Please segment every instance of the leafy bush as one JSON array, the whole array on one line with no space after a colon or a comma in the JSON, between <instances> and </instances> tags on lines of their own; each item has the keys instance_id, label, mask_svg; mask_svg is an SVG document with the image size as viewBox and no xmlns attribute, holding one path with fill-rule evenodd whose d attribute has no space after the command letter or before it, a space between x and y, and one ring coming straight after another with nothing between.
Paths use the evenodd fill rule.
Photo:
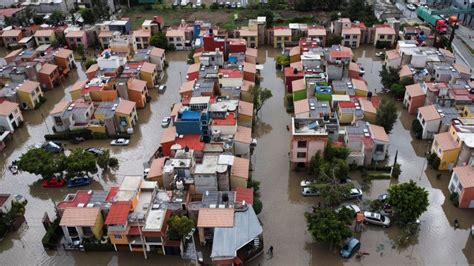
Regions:
<instances>
[{"instance_id":1,"label":"leafy bush","mask_svg":"<svg viewBox=\"0 0 474 266\"><path fill-rule=\"evenodd\" d=\"M440 159L437 155L436 153L432 153L428 156L427 160L429 165L430 165L434 168L432 169L438 170L440 165Z\"/></svg>"},{"instance_id":2,"label":"leafy bush","mask_svg":"<svg viewBox=\"0 0 474 266\"><path fill-rule=\"evenodd\" d=\"M97 61L92 59L88 59L90 60L87 60L85 64L85 68L86 70L91 66L97 63Z\"/></svg>"},{"instance_id":3,"label":"leafy bush","mask_svg":"<svg viewBox=\"0 0 474 266\"><path fill-rule=\"evenodd\" d=\"M289 94L285 97L287 97L287 112L291 113L295 110L294 109L293 94Z\"/></svg>"},{"instance_id":4,"label":"leafy bush","mask_svg":"<svg viewBox=\"0 0 474 266\"><path fill-rule=\"evenodd\" d=\"M78 129L80 130L75 130L63 132L58 132L54 134L47 134L44 136L46 140L69 140L73 139L77 137L82 137L85 139L92 139L92 133L90 130L86 129Z\"/></svg>"},{"instance_id":5,"label":"leafy bush","mask_svg":"<svg viewBox=\"0 0 474 266\"><path fill-rule=\"evenodd\" d=\"M390 89L392 94L396 97L403 97L405 93L405 88L402 84L396 83L395 83L391 85Z\"/></svg>"},{"instance_id":6,"label":"leafy bush","mask_svg":"<svg viewBox=\"0 0 474 266\"><path fill-rule=\"evenodd\" d=\"M387 173L369 173L371 172L368 173L368 177L370 180L379 179L390 179L391 177L391 175Z\"/></svg>"},{"instance_id":7,"label":"leafy bush","mask_svg":"<svg viewBox=\"0 0 474 266\"><path fill-rule=\"evenodd\" d=\"M415 118L412 122L412 131L414 132L415 136L417 139L421 139L422 137L423 128L421 124L418 119Z\"/></svg>"},{"instance_id":8,"label":"leafy bush","mask_svg":"<svg viewBox=\"0 0 474 266\"><path fill-rule=\"evenodd\" d=\"M42 243L44 247L44 248L51 249L56 249L56 248L61 236L61 230L59 226L60 220L59 218L56 218L46 232L42 239Z\"/></svg>"},{"instance_id":9,"label":"leafy bush","mask_svg":"<svg viewBox=\"0 0 474 266\"><path fill-rule=\"evenodd\" d=\"M210 6L211 11L212 10L216 10L219 9L219 4L217 2L213 2Z\"/></svg>"},{"instance_id":10,"label":"leafy bush","mask_svg":"<svg viewBox=\"0 0 474 266\"><path fill-rule=\"evenodd\" d=\"M450 197L449 197L452 202L453 202L454 206L458 207L459 205L459 197L458 193L454 192L450 194Z\"/></svg>"},{"instance_id":11,"label":"leafy bush","mask_svg":"<svg viewBox=\"0 0 474 266\"><path fill-rule=\"evenodd\" d=\"M119 162L117 158L115 157L111 157L109 160L109 166L113 168L118 166L119 164Z\"/></svg>"},{"instance_id":12,"label":"leafy bush","mask_svg":"<svg viewBox=\"0 0 474 266\"><path fill-rule=\"evenodd\" d=\"M263 205L260 199L258 198L254 198L254 202L252 206L254 210L257 215L262 211L263 207Z\"/></svg>"}]
</instances>

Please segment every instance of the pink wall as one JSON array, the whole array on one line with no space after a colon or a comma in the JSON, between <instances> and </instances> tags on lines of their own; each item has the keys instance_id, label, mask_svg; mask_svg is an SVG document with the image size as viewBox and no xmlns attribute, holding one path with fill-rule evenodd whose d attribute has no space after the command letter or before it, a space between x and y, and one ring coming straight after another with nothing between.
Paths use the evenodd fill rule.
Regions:
<instances>
[{"instance_id":1,"label":"pink wall","mask_svg":"<svg viewBox=\"0 0 474 266\"><path fill-rule=\"evenodd\" d=\"M468 208L471 200L474 200L474 187L469 187L471 188L464 188L459 198L459 208Z\"/></svg>"}]
</instances>

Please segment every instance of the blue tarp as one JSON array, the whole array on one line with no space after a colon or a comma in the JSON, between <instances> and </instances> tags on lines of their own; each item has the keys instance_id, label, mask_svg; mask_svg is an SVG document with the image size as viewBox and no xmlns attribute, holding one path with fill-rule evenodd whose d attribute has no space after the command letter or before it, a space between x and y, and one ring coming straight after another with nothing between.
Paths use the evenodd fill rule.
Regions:
<instances>
[{"instance_id":1,"label":"blue tarp","mask_svg":"<svg viewBox=\"0 0 474 266\"><path fill-rule=\"evenodd\" d=\"M189 111L184 111L181 116L181 120L186 121L195 121L200 119L200 114L199 112Z\"/></svg>"}]
</instances>

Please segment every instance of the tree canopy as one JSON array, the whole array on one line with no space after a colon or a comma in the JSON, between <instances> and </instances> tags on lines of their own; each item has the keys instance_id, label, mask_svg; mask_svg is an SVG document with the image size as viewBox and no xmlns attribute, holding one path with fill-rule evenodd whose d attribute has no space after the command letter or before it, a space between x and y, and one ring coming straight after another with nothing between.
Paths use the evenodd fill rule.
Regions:
<instances>
[{"instance_id":1,"label":"tree canopy","mask_svg":"<svg viewBox=\"0 0 474 266\"><path fill-rule=\"evenodd\" d=\"M82 149L76 149L71 152L71 154L65 158L65 171L67 171L67 176L72 177L76 176L80 174L84 171L88 172L92 172L97 170L96 163L96 157L91 153L87 152Z\"/></svg>"},{"instance_id":2,"label":"tree canopy","mask_svg":"<svg viewBox=\"0 0 474 266\"><path fill-rule=\"evenodd\" d=\"M259 87L260 86L254 86L251 91L252 91L253 101L254 107L256 111L257 114L263 106L265 102L273 96L272 93L272 91L268 89Z\"/></svg>"},{"instance_id":3,"label":"tree canopy","mask_svg":"<svg viewBox=\"0 0 474 266\"><path fill-rule=\"evenodd\" d=\"M391 88L392 84L399 83L400 81L399 74L399 70L398 68L388 67L384 64L383 66L382 64L382 68L379 73L379 74L381 78L381 82L385 89L386 88Z\"/></svg>"},{"instance_id":4,"label":"tree canopy","mask_svg":"<svg viewBox=\"0 0 474 266\"><path fill-rule=\"evenodd\" d=\"M376 124L383 127L387 133L388 135L392 130L394 125L398 117L398 112L394 100L383 99L382 100L379 107L376 112Z\"/></svg>"},{"instance_id":5,"label":"tree canopy","mask_svg":"<svg viewBox=\"0 0 474 266\"><path fill-rule=\"evenodd\" d=\"M318 209L311 213L305 213L305 216L307 224L307 228L310 233L315 241L323 243L328 243L332 249L333 243L337 243L353 235L352 234L351 230L346 226L347 222L347 217L345 213L338 215L333 209L325 208L322 209Z\"/></svg>"},{"instance_id":6,"label":"tree canopy","mask_svg":"<svg viewBox=\"0 0 474 266\"><path fill-rule=\"evenodd\" d=\"M96 20L96 18L92 10L92 9L87 8L85 9L81 9L80 12L81 16L83 19L85 24L94 24Z\"/></svg>"},{"instance_id":7,"label":"tree canopy","mask_svg":"<svg viewBox=\"0 0 474 266\"><path fill-rule=\"evenodd\" d=\"M164 49L168 49L168 41L166 37L163 33L159 32L158 33L150 37L150 45L160 48Z\"/></svg>"},{"instance_id":8,"label":"tree canopy","mask_svg":"<svg viewBox=\"0 0 474 266\"><path fill-rule=\"evenodd\" d=\"M388 202L392 207L398 223L403 226L414 222L420 217L422 213L426 211L429 204L428 197L428 191L424 188L420 187L411 179L408 183L402 183L395 185L391 186L388 190L389 196Z\"/></svg>"},{"instance_id":9,"label":"tree canopy","mask_svg":"<svg viewBox=\"0 0 474 266\"><path fill-rule=\"evenodd\" d=\"M22 155L19 160L18 165L19 170L25 171L34 174L39 175L47 179L52 178L54 174L59 173L65 170L65 156L62 154L57 154L48 152L41 148L32 148Z\"/></svg>"},{"instance_id":10,"label":"tree canopy","mask_svg":"<svg viewBox=\"0 0 474 266\"><path fill-rule=\"evenodd\" d=\"M168 236L172 239L180 239L189 233L194 228L194 224L193 220L183 215L174 215L168 219L168 226L169 224L168 232Z\"/></svg>"}]
</instances>

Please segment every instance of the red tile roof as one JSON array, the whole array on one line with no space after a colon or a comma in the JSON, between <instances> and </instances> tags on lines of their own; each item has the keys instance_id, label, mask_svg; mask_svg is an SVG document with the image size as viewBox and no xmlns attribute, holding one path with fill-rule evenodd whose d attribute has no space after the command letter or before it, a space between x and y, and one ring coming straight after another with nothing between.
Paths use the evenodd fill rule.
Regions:
<instances>
[{"instance_id":1,"label":"red tile roof","mask_svg":"<svg viewBox=\"0 0 474 266\"><path fill-rule=\"evenodd\" d=\"M83 204L87 204L92 196L92 194L89 194L88 191L82 190L78 191L77 191L75 196L72 200L68 201L63 201L57 204L57 206L59 209L63 209L68 208L77 207L77 205L81 203Z\"/></svg>"},{"instance_id":2,"label":"red tile roof","mask_svg":"<svg viewBox=\"0 0 474 266\"><path fill-rule=\"evenodd\" d=\"M203 151L204 149L204 144L205 143L201 142L201 135L184 135L183 138L177 138L175 139L175 143L179 144L182 148L187 147L193 150L198 151Z\"/></svg>"},{"instance_id":3,"label":"red tile roof","mask_svg":"<svg viewBox=\"0 0 474 266\"><path fill-rule=\"evenodd\" d=\"M131 202L129 201L120 201L113 203L110 209L106 219L105 222L106 225L122 225L126 223L128 218L128 215L130 211L131 207Z\"/></svg>"},{"instance_id":4,"label":"red tile roof","mask_svg":"<svg viewBox=\"0 0 474 266\"><path fill-rule=\"evenodd\" d=\"M213 119L212 121L212 125L235 125L236 123L235 115L233 113L229 113L225 118L221 119Z\"/></svg>"},{"instance_id":5,"label":"red tile roof","mask_svg":"<svg viewBox=\"0 0 474 266\"><path fill-rule=\"evenodd\" d=\"M253 188L244 188L238 187L235 189L236 193L236 201L238 202L242 202L244 201L252 206L254 198L254 193Z\"/></svg>"},{"instance_id":6,"label":"red tile roof","mask_svg":"<svg viewBox=\"0 0 474 266\"><path fill-rule=\"evenodd\" d=\"M119 189L119 187L111 187L108 194L106 198L106 202L111 202L117 193Z\"/></svg>"}]
</instances>

